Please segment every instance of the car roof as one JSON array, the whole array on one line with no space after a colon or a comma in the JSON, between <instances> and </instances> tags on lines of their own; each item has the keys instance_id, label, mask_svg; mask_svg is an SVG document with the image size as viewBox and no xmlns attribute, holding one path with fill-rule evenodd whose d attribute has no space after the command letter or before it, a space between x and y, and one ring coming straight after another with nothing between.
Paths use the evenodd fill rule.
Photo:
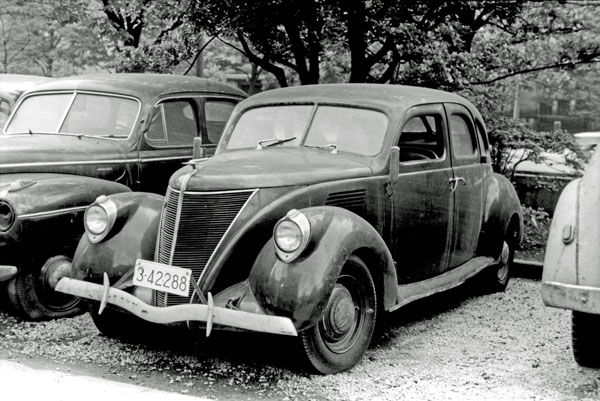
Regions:
<instances>
[{"instance_id":1,"label":"car roof","mask_svg":"<svg viewBox=\"0 0 600 401\"><path fill-rule=\"evenodd\" d=\"M12 98L16 98L24 91L39 83L53 80L49 77L19 74L0 74L0 94Z\"/></svg>"},{"instance_id":2,"label":"car roof","mask_svg":"<svg viewBox=\"0 0 600 401\"><path fill-rule=\"evenodd\" d=\"M386 84L360 84L328 84L299 86L276 89L257 94L244 101L244 105L248 107L268 103L296 103L312 102L335 103L371 107L389 110L397 110L399 106L405 110L415 105L445 102L463 104L472 111L475 115L480 117L479 113L471 103L461 96L452 93L434 89L413 86Z\"/></svg>"},{"instance_id":3,"label":"car roof","mask_svg":"<svg viewBox=\"0 0 600 401\"><path fill-rule=\"evenodd\" d=\"M45 91L74 90L105 92L109 92L138 97L147 97L154 98L165 94L176 93L202 92L233 95L246 98L246 93L234 87L217 81L190 76L162 74L127 73L116 73L114 74L95 74L74 76L55 79L38 85L26 93Z\"/></svg>"}]
</instances>

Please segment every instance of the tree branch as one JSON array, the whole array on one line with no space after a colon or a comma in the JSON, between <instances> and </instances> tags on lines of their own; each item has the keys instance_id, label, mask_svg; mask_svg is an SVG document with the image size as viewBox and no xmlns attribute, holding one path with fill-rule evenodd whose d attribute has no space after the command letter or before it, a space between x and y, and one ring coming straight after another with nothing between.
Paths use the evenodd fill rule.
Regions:
<instances>
[{"instance_id":1,"label":"tree branch","mask_svg":"<svg viewBox=\"0 0 600 401\"><path fill-rule=\"evenodd\" d=\"M600 62L600 59L594 58L590 58L585 60L571 61L555 63L555 64L520 70L505 74L489 80L481 81L476 81L468 82L472 85L486 85L490 84L515 76L536 72L553 69L570 68L576 65L589 64ZM600 56L600 54L595 56L596 57Z\"/></svg>"}]
</instances>

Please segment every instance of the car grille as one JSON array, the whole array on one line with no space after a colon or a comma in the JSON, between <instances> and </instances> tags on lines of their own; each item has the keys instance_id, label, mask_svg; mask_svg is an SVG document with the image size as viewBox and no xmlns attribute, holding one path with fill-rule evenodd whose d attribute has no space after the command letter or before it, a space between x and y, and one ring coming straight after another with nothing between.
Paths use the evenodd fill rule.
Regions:
<instances>
[{"instance_id":1,"label":"car grille","mask_svg":"<svg viewBox=\"0 0 600 401\"><path fill-rule=\"evenodd\" d=\"M335 206L345 208L351 210L357 210L365 207L366 190L364 189L345 191L334 193L329 194L326 201L326 205L331 206Z\"/></svg>"},{"instance_id":2,"label":"car grille","mask_svg":"<svg viewBox=\"0 0 600 401\"><path fill-rule=\"evenodd\" d=\"M193 278L197 281L217 246L236 217L250 197L254 191L241 191L205 193L189 192L184 193L179 225L176 233L179 192L168 188L163 211L157 251L157 261L179 267L191 269ZM155 298L156 306L167 306L188 303L192 294L193 289L190 285L190 292L187 297L183 297L158 291ZM172 250L174 255L170 261ZM176 242L173 249L174 238Z\"/></svg>"}]
</instances>

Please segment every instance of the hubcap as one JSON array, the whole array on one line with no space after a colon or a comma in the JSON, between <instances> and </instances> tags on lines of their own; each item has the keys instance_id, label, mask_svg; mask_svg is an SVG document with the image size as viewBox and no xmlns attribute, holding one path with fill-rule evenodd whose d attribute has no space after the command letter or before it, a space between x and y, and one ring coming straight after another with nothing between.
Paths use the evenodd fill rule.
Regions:
<instances>
[{"instance_id":1,"label":"hubcap","mask_svg":"<svg viewBox=\"0 0 600 401\"><path fill-rule=\"evenodd\" d=\"M507 242L505 242L507 241L503 242L503 246L499 261L500 267L497 274L499 279L503 280L508 273L510 257L510 248Z\"/></svg>"},{"instance_id":2,"label":"hubcap","mask_svg":"<svg viewBox=\"0 0 600 401\"><path fill-rule=\"evenodd\" d=\"M334 288L327 310L328 328L333 332L334 336L342 336L348 332L353 326L356 316L355 307L351 295L347 289L339 285Z\"/></svg>"},{"instance_id":3,"label":"hubcap","mask_svg":"<svg viewBox=\"0 0 600 401\"><path fill-rule=\"evenodd\" d=\"M65 256L56 256L47 260L40 271L36 285L36 292L38 297L43 304L45 308L58 312L66 311L76 306L80 302L77 298L70 295L64 294L54 291L54 289L60 279L70 276L71 266L71 259Z\"/></svg>"}]
</instances>

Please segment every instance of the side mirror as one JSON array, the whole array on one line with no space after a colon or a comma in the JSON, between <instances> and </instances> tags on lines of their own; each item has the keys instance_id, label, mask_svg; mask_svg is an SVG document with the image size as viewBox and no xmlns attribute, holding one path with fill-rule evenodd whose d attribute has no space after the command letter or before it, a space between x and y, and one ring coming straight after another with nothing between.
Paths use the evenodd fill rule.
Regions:
<instances>
[{"instance_id":1,"label":"side mirror","mask_svg":"<svg viewBox=\"0 0 600 401\"><path fill-rule=\"evenodd\" d=\"M195 137L193 140L193 159L201 159L205 157L205 149L202 145L202 138L200 137Z\"/></svg>"},{"instance_id":2,"label":"side mirror","mask_svg":"<svg viewBox=\"0 0 600 401\"><path fill-rule=\"evenodd\" d=\"M389 172L390 176L390 180L392 183L396 181L398 179L400 167L399 163L400 149L398 146L393 146L391 147L390 156L390 162L389 160L390 165Z\"/></svg>"}]
</instances>

